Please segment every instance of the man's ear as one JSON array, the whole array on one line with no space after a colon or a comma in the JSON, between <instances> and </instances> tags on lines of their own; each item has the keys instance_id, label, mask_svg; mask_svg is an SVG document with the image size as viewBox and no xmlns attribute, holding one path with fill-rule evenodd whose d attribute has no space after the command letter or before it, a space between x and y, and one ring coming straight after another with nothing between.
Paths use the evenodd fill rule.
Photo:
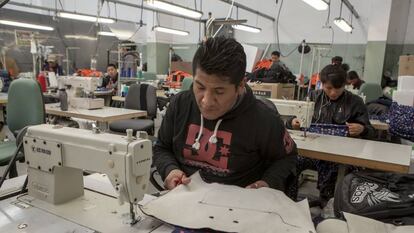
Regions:
<instances>
[{"instance_id":1,"label":"man's ear","mask_svg":"<svg viewBox=\"0 0 414 233\"><path fill-rule=\"evenodd\" d=\"M244 93L246 84L246 78L243 78L239 85L237 87L237 92L239 95L243 93Z\"/></svg>"}]
</instances>

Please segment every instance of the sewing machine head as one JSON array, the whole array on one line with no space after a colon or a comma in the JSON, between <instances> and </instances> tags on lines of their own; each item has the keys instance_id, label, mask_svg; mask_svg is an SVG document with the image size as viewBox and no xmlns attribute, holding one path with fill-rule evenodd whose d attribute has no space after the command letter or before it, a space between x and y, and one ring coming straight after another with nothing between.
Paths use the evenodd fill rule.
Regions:
<instances>
[{"instance_id":1,"label":"sewing machine head","mask_svg":"<svg viewBox=\"0 0 414 233\"><path fill-rule=\"evenodd\" d=\"M28 191L30 196L54 204L64 203L83 195L83 170L97 172L106 174L119 195L119 200L121 204L125 201L135 204L142 199L148 186L152 154L152 146L150 140L141 138L136 139L119 135L95 132L87 130L43 124L29 127L23 140L26 161L28 165Z\"/></svg>"},{"instance_id":2,"label":"sewing machine head","mask_svg":"<svg viewBox=\"0 0 414 233\"><path fill-rule=\"evenodd\" d=\"M94 98L94 93L99 86L101 86L102 80L101 78L93 77L68 76L67 76L59 77L60 83L59 88L63 88L61 87L66 85L69 99L69 104L75 108L92 109L102 108L104 105L104 99L98 98Z\"/></svg>"},{"instance_id":3,"label":"sewing machine head","mask_svg":"<svg viewBox=\"0 0 414 233\"><path fill-rule=\"evenodd\" d=\"M314 102L306 101L285 100L281 99L268 99L271 101L275 104L280 115L285 116L295 116L299 119L301 123L301 127L308 128L310 127L312 119L314 112Z\"/></svg>"}]
</instances>

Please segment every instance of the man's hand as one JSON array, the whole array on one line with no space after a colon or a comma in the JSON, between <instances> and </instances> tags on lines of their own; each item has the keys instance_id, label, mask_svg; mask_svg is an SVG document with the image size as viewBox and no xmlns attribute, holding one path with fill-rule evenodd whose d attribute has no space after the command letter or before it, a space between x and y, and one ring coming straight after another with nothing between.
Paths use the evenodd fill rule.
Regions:
<instances>
[{"instance_id":1,"label":"man's hand","mask_svg":"<svg viewBox=\"0 0 414 233\"><path fill-rule=\"evenodd\" d=\"M191 179L192 178L188 178L183 171L176 169L174 169L168 174L164 182L164 187L169 190L173 189L180 184L182 184L186 185L190 183Z\"/></svg>"},{"instance_id":2,"label":"man's hand","mask_svg":"<svg viewBox=\"0 0 414 233\"><path fill-rule=\"evenodd\" d=\"M262 180L259 180L247 186L246 187L246 188L251 189L256 189L264 187L269 187L269 186L266 182Z\"/></svg>"},{"instance_id":3,"label":"man's hand","mask_svg":"<svg viewBox=\"0 0 414 233\"><path fill-rule=\"evenodd\" d=\"M363 132L365 127L363 125L356 123L346 123L347 127L348 125L349 131L350 136L354 137L358 136Z\"/></svg>"},{"instance_id":4,"label":"man's hand","mask_svg":"<svg viewBox=\"0 0 414 233\"><path fill-rule=\"evenodd\" d=\"M291 123L292 127L294 130L298 130L300 129L300 125L301 123L299 119L297 118L293 118L295 119L292 119Z\"/></svg>"}]
</instances>

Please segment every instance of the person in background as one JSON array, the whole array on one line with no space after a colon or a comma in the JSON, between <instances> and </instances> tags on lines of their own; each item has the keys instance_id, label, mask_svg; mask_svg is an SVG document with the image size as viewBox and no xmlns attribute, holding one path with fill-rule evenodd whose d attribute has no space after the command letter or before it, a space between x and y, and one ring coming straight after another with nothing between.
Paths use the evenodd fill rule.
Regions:
<instances>
[{"instance_id":1,"label":"person in background","mask_svg":"<svg viewBox=\"0 0 414 233\"><path fill-rule=\"evenodd\" d=\"M350 66L346 63L342 63L341 66L342 69L346 72L348 72L350 70Z\"/></svg>"},{"instance_id":2,"label":"person in background","mask_svg":"<svg viewBox=\"0 0 414 233\"><path fill-rule=\"evenodd\" d=\"M311 100L315 102L314 113L312 119L312 123L317 123L343 125L347 125L349 129L349 136L354 137L368 139L372 139L376 138L376 132L370 123L368 115L368 111L361 97L353 94L345 89L347 74L339 65L328 65L321 70L320 79L323 85L323 89L312 93ZM320 191L320 199L323 206L334 195L335 185L338 169L336 163L307 158L298 156L297 175L307 169L314 169L318 171L318 182L317 186ZM300 119L294 118L287 122L287 128L298 130L301 124Z\"/></svg>"},{"instance_id":3,"label":"person in background","mask_svg":"<svg viewBox=\"0 0 414 233\"><path fill-rule=\"evenodd\" d=\"M43 68L43 71L52 72L53 72L57 75L63 75L63 71L61 66L58 64L56 55L54 54L49 54L47 58L46 63Z\"/></svg>"},{"instance_id":4,"label":"person in background","mask_svg":"<svg viewBox=\"0 0 414 233\"><path fill-rule=\"evenodd\" d=\"M342 65L343 59L341 56L336 56L331 59L331 64L334 65Z\"/></svg>"},{"instance_id":5,"label":"person in background","mask_svg":"<svg viewBox=\"0 0 414 233\"><path fill-rule=\"evenodd\" d=\"M264 187L268 187L284 191L288 189L289 179L295 176L296 157L297 153L296 145L285 128L276 110L273 110L261 100L257 99L245 81L246 55L242 45L233 39L220 37L206 39L197 50L193 59L194 82L190 89L179 93L172 98L158 133L158 140L155 144L153 161L164 182L164 186L168 189L172 189L181 184L188 184L191 180L190 176L197 171L206 182L213 182L255 189Z\"/></svg>"},{"instance_id":6,"label":"person in background","mask_svg":"<svg viewBox=\"0 0 414 233\"><path fill-rule=\"evenodd\" d=\"M116 94L118 87L118 77L117 66L114 64L108 64L106 70L107 68L107 72L104 78L103 77L101 88L112 89L114 94Z\"/></svg>"},{"instance_id":7,"label":"person in background","mask_svg":"<svg viewBox=\"0 0 414 233\"><path fill-rule=\"evenodd\" d=\"M347 75L347 84L353 86L353 89L360 89L361 85L364 83L365 83L358 75L356 71L349 71Z\"/></svg>"},{"instance_id":8,"label":"person in background","mask_svg":"<svg viewBox=\"0 0 414 233\"><path fill-rule=\"evenodd\" d=\"M271 65L270 69L273 70L277 70L281 69L285 71L290 71L288 67L280 60L280 52L278 51L273 51L271 54L272 65Z\"/></svg>"}]
</instances>

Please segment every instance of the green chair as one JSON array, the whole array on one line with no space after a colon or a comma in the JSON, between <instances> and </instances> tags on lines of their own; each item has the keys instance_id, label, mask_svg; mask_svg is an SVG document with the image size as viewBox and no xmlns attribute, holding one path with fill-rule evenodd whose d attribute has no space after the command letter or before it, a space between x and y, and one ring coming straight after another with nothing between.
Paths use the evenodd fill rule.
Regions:
<instances>
[{"instance_id":1,"label":"green chair","mask_svg":"<svg viewBox=\"0 0 414 233\"><path fill-rule=\"evenodd\" d=\"M7 108L7 125L10 131L16 136L17 136L20 130L27 126L45 123L45 113L42 93L39 85L36 81L29 79L19 79L12 82L9 88ZM0 166L8 165L14 154L17 149L16 141L9 141L7 142L0 142ZM17 170L15 164L12 164L9 176L11 178L17 176ZM19 153L18 160L23 158L23 154Z\"/></svg>"},{"instance_id":2,"label":"green chair","mask_svg":"<svg viewBox=\"0 0 414 233\"><path fill-rule=\"evenodd\" d=\"M181 89L180 91L184 91L189 90L193 82L193 78L189 77L185 77L182 82Z\"/></svg>"},{"instance_id":3,"label":"green chair","mask_svg":"<svg viewBox=\"0 0 414 233\"><path fill-rule=\"evenodd\" d=\"M362 94L366 96L365 103L375 100L383 96L383 91L380 85L381 84L371 83L365 83L363 84L362 84L359 90L358 94Z\"/></svg>"}]
</instances>

